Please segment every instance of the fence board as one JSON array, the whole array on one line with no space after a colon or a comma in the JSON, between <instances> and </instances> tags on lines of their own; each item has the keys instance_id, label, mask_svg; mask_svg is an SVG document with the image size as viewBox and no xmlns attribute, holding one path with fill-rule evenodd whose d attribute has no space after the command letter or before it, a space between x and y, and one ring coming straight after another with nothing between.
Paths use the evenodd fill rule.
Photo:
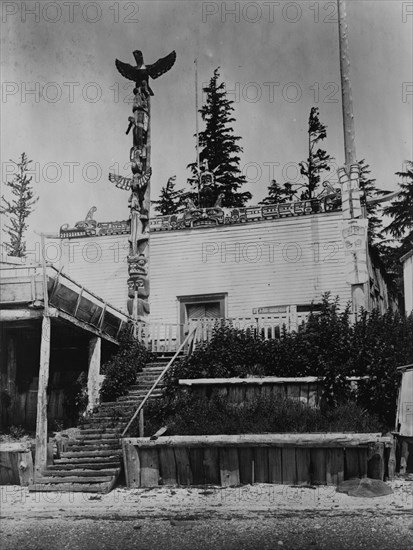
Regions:
<instances>
[{"instance_id":1,"label":"fence board","mask_svg":"<svg viewBox=\"0 0 413 550\"><path fill-rule=\"evenodd\" d=\"M255 483L268 483L269 479L268 466L268 455L267 448L263 447L255 447L254 450L254 461Z\"/></svg>"},{"instance_id":2,"label":"fence board","mask_svg":"<svg viewBox=\"0 0 413 550\"><path fill-rule=\"evenodd\" d=\"M128 442L123 442L123 446L124 462L126 482L128 486L133 487L137 487L141 486L140 471L141 471L140 464L139 454L137 450L133 445Z\"/></svg>"},{"instance_id":3,"label":"fence board","mask_svg":"<svg viewBox=\"0 0 413 550\"><path fill-rule=\"evenodd\" d=\"M158 453L157 449L144 448L140 450L140 457L141 483L141 487L151 487L159 485L159 466Z\"/></svg>"},{"instance_id":4,"label":"fence board","mask_svg":"<svg viewBox=\"0 0 413 550\"><path fill-rule=\"evenodd\" d=\"M326 457L326 481L328 485L337 485L341 483L344 479L344 449L331 448L327 450Z\"/></svg>"},{"instance_id":5,"label":"fence board","mask_svg":"<svg viewBox=\"0 0 413 550\"><path fill-rule=\"evenodd\" d=\"M359 451L357 448L353 449L347 448L345 451L345 473L346 479L356 478L360 477L359 458Z\"/></svg>"},{"instance_id":6,"label":"fence board","mask_svg":"<svg viewBox=\"0 0 413 550\"><path fill-rule=\"evenodd\" d=\"M237 448L229 448L221 447L219 451L220 469L221 485L225 487L232 486L236 486L240 484L238 452Z\"/></svg>"},{"instance_id":7,"label":"fence board","mask_svg":"<svg viewBox=\"0 0 413 550\"><path fill-rule=\"evenodd\" d=\"M192 475L192 483L195 485L201 485L205 484L204 461L204 449L200 448L193 448L189 450L190 458L190 463Z\"/></svg>"},{"instance_id":8,"label":"fence board","mask_svg":"<svg viewBox=\"0 0 413 550\"><path fill-rule=\"evenodd\" d=\"M296 448L296 454L295 452L296 462L296 467L297 483L302 484L310 484L311 480L311 453L310 449L306 448Z\"/></svg>"},{"instance_id":9,"label":"fence board","mask_svg":"<svg viewBox=\"0 0 413 550\"><path fill-rule=\"evenodd\" d=\"M320 448L311 449L311 480L312 484L326 484L326 454L325 449Z\"/></svg>"},{"instance_id":10,"label":"fence board","mask_svg":"<svg viewBox=\"0 0 413 550\"><path fill-rule=\"evenodd\" d=\"M214 447L205 447L204 450L204 464L205 482L206 484L219 485L220 483L219 453L218 448Z\"/></svg>"},{"instance_id":11,"label":"fence board","mask_svg":"<svg viewBox=\"0 0 413 550\"><path fill-rule=\"evenodd\" d=\"M253 448L247 448L239 448L238 451L239 462L239 466L240 484L253 484L255 479L254 464L254 457Z\"/></svg>"},{"instance_id":12,"label":"fence board","mask_svg":"<svg viewBox=\"0 0 413 550\"><path fill-rule=\"evenodd\" d=\"M286 448L282 448L282 480L283 484L295 484L297 479L296 472L296 459L295 454L296 448L290 448L284 447Z\"/></svg>"},{"instance_id":13,"label":"fence board","mask_svg":"<svg viewBox=\"0 0 413 550\"><path fill-rule=\"evenodd\" d=\"M270 447L268 450L269 475L269 483L282 483L282 453L281 448L274 447Z\"/></svg>"},{"instance_id":14,"label":"fence board","mask_svg":"<svg viewBox=\"0 0 413 550\"><path fill-rule=\"evenodd\" d=\"M172 448L164 447L159 447L159 459L160 475L162 479L162 485L173 485L177 484L177 475L175 457L174 451Z\"/></svg>"},{"instance_id":15,"label":"fence board","mask_svg":"<svg viewBox=\"0 0 413 550\"><path fill-rule=\"evenodd\" d=\"M177 473L177 481L179 485L192 485L192 475L190 463L189 453L187 448L182 447L174 448L175 458Z\"/></svg>"}]
</instances>

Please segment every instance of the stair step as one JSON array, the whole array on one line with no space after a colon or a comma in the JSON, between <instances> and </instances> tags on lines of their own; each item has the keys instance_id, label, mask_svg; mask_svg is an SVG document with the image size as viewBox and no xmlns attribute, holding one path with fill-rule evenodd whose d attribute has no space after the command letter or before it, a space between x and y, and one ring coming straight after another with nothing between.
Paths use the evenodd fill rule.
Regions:
<instances>
[{"instance_id":1,"label":"stair step","mask_svg":"<svg viewBox=\"0 0 413 550\"><path fill-rule=\"evenodd\" d=\"M73 463L69 462L64 462L47 466L47 471L56 471L60 472L63 471L67 472L75 470L79 472L83 471L87 472L94 471L98 471L102 470L113 471L120 469L120 460L111 462L110 461L92 462L77 462ZM56 463L59 460L55 460Z\"/></svg>"},{"instance_id":2,"label":"stair step","mask_svg":"<svg viewBox=\"0 0 413 550\"><path fill-rule=\"evenodd\" d=\"M114 457L122 455L122 449L110 449L108 450L103 450L97 451L99 450L75 451L66 451L61 453L61 458L77 458L100 457Z\"/></svg>"},{"instance_id":3,"label":"stair step","mask_svg":"<svg viewBox=\"0 0 413 550\"><path fill-rule=\"evenodd\" d=\"M115 443L112 442L108 444L96 444L98 445L90 444L81 444L75 445L77 444L70 445L67 452L86 451L96 451L100 450L104 451L112 449L119 449L119 443L115 442Z\"/></svg>"},{"instance_id":4,"label":"stair step","mask_svg":"<svg viewBox=\"0 0 413 550\"><path fill-rule=\"evenodd\" d=\"M106 469L97 470L95 469L81 469L79 468L66 470L61 467L60 469L52 469L48 468L42 472L42 478L47 478L56 477L61 480L63 479L64 482L69 482L68 477L89 478L103 477L112 476L116 475L120 473L120 468Z\"/></svg>"},{"instance_id":5,"label":"stair step","mask_svg":"<svg viewBox=\"0 0 413 550\"><path fill-rule=\"evenodd\" d=\"M72 457L56 459L54 461L55 465L64 465L68 464L75 465L83 464L86 468L91 468L93 464L97 465L106 464L120 464L121 460L120 455L119 456L97 457L90 456L80 457Z\"/></svg>"},{"instance_id":6,"label":"stair step","mask_svg":"<svg viewBox=\"0 0 413 550\"><path fill-rule=\"evenodd\" d=\"M76 446L89 445L97 445L95 446L104 445L115 445L119 446L121 441L119 437L115 437L117 438L84 438L80 439L75 442L69 442L68 446L71 447L74 445Z\"/></svg>"},{"instance_id":7,"label":"stair step","mask_svg":"<svg viewBox=\"0 0 413 550\"><path fill-rule=\"evenodd\" d=\"M95 427L87 428L81 428L80 436L78 437L85 436L95 435L97 436L106 434L109 435L115 435L118 437L122 430L122 428L105 428L97 426L93 426Z\"/></svg>"},{"instance_id":8,"label":"stair step","mask_svg":"<svg viewBox=\"0 0 413 550\"><path fill-rule=\"evenodd\" d=\"M92 440L97 442L102 441L118 441L119 439L119 435L115 434L111 434L103 432L95 432L96 435L92 434L82 434L82 432L76 437L76 441L81 440L79 441Z\"/></svg>"},{"instance_id":9,"label":"stair step","mask_svg":"<svg viewBox=\"0 0 413 550\"><path fill-rule=\"evenodd\" d=\"M117 480L117 476L113 476L112 478L106 478L106 482L96 483L47 483L37 482L27 488L31 492L49 492L53 491L66 492L79 492L102 493L102 494L110 492Z\"/></svg>"},{"instance_id":10,"label":"stair step","mask_svg":"<svg viewBox=\"0 0 413 550\"><path fill-rule=\"evenodd\" d=\"M113 476L103 476L87 477L77 476L67 477L63 479L59 476L53 477L55 476L45 476L43 475L40 479L41 483L57 484L55 483L61 484L63 480L65 484L66 483L99 483L108 481L108 477L109 478Z\"/></svg>"}]
</instances>

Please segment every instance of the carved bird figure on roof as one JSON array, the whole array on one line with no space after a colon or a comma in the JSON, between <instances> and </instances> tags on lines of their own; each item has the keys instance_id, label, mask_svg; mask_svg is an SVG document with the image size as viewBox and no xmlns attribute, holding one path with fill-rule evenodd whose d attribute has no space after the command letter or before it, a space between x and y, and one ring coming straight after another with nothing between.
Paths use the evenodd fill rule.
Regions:
<instances>
[{"instance_id":1,"label":"carved bird figure on roof","mask_svg":"<svg viewBox=\"0 0 413 550\"><path fill-rule=\"evenodd\" d=\"M144 81L146 81L150 95L154 96L153 92L149 86L149 76L154 80L172 68L176 59L176 53L174 50L168 55L158 60L154 63L149 65L144 65L143 55L140 50L135 50L133 53L136 63L136 67L120 61L117 58L115 62L118 70L124 77L135 82L137 88L141 87Z\"/></svg>"}]
</instances>

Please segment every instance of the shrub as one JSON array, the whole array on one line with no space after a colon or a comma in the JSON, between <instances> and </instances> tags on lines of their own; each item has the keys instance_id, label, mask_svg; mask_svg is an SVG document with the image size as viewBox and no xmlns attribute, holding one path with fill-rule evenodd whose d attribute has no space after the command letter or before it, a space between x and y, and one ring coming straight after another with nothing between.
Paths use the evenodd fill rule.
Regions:
<instances>
[{"instance_id":1,"label":"shrub","mask_svg":"<svg viewBox=\"0 0 413 550\"><path fill-rule=\"evenodd\" d=\"M382 422L393 428L395 418L397 394L400 378L396 367L413 362L413 313L408 317L392 311L382 314L375 310L369 314L362 312L355 324L351 323L349 305L343 310L339 310L339 299L331 299L328 293L323 296L321 311L310 315L307 323L297 332L289 333L284 329L277 340L265 340L251 331L244 331L225 326L216 328L210 342L202 345L189 357L181 361L167 374L165 395L172 397L178 390L178 378L200 378L260 376L319 376L324 382L323 407L335 408L356 397L363 408L379 416ZM352 395L347 376L369 376L368 380L360 384L357 396Z\"/></svg>"},{"instance_id":2,"label":"shrub","mask_svg":"<svg viewBox=\"0 0 413 550\"><path fill-rule=\"evenodd\" d=\"M129 387L135 383L137 374L141 372L146 363L154 360L154 355L146 349L144 345L139 342L134 338L130 327L126 327L120 335L119 340L120 343L118 352L102 367L102 371L105 377L100 390L100 396L102 401L113 401L118 397L126 394Z\"/></svg>"},{"instance_id":3,"label":"shrub","mask_svg":"<svg viewBox=\"0 0 413 550\"><path fill-rule=\"evenodd\" d=\"M382 431L383 427L377 417L369 413L353 402L330 409L323 410L312 408L295 400L285 398L276 400L267 396L263 396L240 404L230 403L225 397L214 396L210 399L204 396L198 396L188 393L164 401L162 405L152 404L145 409L145 431L147 436L151 436L162 426L167 426L169 435L199 435L257 433L270 433L339 432L375 432Z\"/></svg>"}]
</instances>

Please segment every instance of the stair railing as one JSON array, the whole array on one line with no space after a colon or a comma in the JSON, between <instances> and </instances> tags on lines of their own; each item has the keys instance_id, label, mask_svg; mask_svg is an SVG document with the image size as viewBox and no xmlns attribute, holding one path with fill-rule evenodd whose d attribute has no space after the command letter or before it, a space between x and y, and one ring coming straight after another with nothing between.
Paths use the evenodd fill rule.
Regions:
<instances>
[{"instance_id":1,"label":"stair railing","mask_svg":"<svg viewBox=\"0 0 413 550\"><path fill-rule=\"evenodd\" d=\"M170 368L179 354L186 345L188 345L188 355L191 353L193 344L195 339L195 335L198 329L198 325L193 325L190 329L187 336L161 373L158 377L141 402L127 425L123 431L120 437L124 437L133 422L140 413L143 412L143 408L149 398L163 377ZM140 433L140 436L143 436L143 433Z\"/></svg>"}]
</instances>

